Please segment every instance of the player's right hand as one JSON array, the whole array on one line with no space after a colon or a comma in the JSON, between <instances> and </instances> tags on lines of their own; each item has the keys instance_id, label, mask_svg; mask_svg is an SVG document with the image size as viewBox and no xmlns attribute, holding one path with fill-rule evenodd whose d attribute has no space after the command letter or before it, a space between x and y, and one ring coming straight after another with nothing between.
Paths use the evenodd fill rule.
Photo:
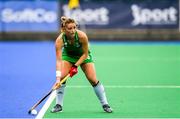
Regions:
<instances>
[{"instance_id":1,"label":"player's right hand","mask_svg":"<svg viewBox=\"0 0 180 119\"><path fill-rule=\"evenodd\" d=\"M78 71L78 70L76 65L73 65L70 70L69 72L70 76L71 77L72 77L79 72Z\"/></svg>"}]
</instances>

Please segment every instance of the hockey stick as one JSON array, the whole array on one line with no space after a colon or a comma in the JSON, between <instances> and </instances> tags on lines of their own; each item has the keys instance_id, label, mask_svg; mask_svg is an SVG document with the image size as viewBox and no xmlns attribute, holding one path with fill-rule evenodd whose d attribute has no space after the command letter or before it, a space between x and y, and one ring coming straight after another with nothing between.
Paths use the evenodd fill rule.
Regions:
<instances>
[{"instance_id":1,"label":"hockey stick","mask_svg":"<svg viewBox=\"0 0 180 119\"><path fill-rule=\"evenodd\" d=\"M50 95L53 91L57 89L57 87L61 86L61 84L65 82L70 76L70 74L67 75L67 76L62 79L58 85L54 85L52 89L42 98L35 104L34 104L28 112L30 115L31 113L31 111L35 109L38 105Z\"/></svg>"}]
</instances>

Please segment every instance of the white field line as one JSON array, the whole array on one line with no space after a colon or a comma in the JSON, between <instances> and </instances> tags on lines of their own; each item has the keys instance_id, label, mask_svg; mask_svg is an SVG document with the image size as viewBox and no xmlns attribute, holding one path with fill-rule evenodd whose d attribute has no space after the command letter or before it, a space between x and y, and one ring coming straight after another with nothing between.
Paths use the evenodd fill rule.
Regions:
<instances>
[{"instance_id":1,"label":"white field line","mask_svg":"<svg viewBox=\"0 0 180 119\"><path fill-rule=\"evenodd\" d=\"M62 118L42 118L45 119L180 119L180 118L141 118L143 117L139 118L136 117L132 118L134 117L130 118L120 118L122 117L116 118L100 118L102 117L98 118L75 118L77 117L73 118L68 118L64 117L66 118L60 117Z\"/></svg>"},{"instance_id":2,"label":"white field line","mask_svg":"<svg viewBox=\"0 0 180 119\"><path fill-rule=\"evenodd\" d=\"M159 57L147 57L143 58L139 57L119 57L121 58L117 57L119 58L115 57L107 58L104 59L104 57L99 57L94 60L97 60L102 61L100 60L107 61L118 61L133 62L137 62L141 61L148 62L152 62L156 61L161 62L179 62L180 61L180 57L178 56L176 57L163 57L165 58L161 57L157 58Z\"/></svg>"},{"instance_id":3,"label":"white field line","mask_svg":"<svg viewBox=\"0 0 180 119\"><path fill-rule=\"evenodd\" d=\"M108 85L104 87L107 88L116 88L114 89L121 88L148 88L155 89L159 88L170 89L180 89L180 86L170 85L165 86L163 85L158 85L154 86L150 85L146 85L142 86L138 85L134 86L124 86L116 85L118 86L114 85ZM54 90L53 92L43 106L39 112L35 119L42 119L45 113L54 99L56 94ZM88 86L79 85L75 86L67 86L67 88L91 88L91 86ZM147 118L150 119L160 119L158 118ZM90 118L80 118L83 119L92 119ZM125 118L128 119L135 119L133 118ZM74 119L72 118L65 118L68 119ZM170 119L176 119L174 118L167 118ZM115 118L110 118L113 119L117 119ZM146 118L141 118L144 119ZM93 119L95 119L94 117ZM104 117L103 119L105 119ZM109 117L108 119L110 119ZM121 119L123 119L122 117Z\"/></svg>"},{"instance_id":4,"label":"white field line","mask_svg":"<svg viewBox=\"0 0 180 119\"><path fill-rule=\"evenodd\" d=\"M35 119L42 119L45 113L54 99L56 95L56 93L57 92L53 91L50 96L41 109Z\"/></svg>"},{"instance_id":5,"label":"white field line","mask_svg":"<svg viewBox=\"0 0 180 119\"><path fill-rule=\"evenodd\" d=\"M173 85L141 85L143 86L139 85L132 86L128 85L126 86L116 85L118 86L114 85L108 85L103 87L108 88L180 88L180 87L178 84L177 86ZM89 88L92 86L88 86L79 85L75 86L67 86L67 88Z\"/></svg>"},{"instance_id":6,"label":"white field line","mask_svg":"<svg viewBox=\"0 0 180 119\"><path fill-rule=\"evenodd\" d=\"M69 118L63 117L65 118L62 117L60 118L42 118L45 119L180 119L180 118L162 118L164 117L160 118L155 117L151 118L150 117L146 117L142 118L144 117L138 118L136 117L132 118L134 117L128 118L119 117L117 118L118 117L112 118L114 117L110 118L100 118L102 117L98 118ZM34 119L32 118L0 118L1 119ZM39 117L38 119L40 119Z\"/></svg>"}]
</instances>

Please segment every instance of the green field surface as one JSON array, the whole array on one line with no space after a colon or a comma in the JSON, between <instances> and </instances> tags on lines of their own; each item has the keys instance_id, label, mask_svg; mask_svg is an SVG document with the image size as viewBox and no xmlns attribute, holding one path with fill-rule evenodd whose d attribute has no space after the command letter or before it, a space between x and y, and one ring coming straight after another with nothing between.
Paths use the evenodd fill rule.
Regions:
<instances>
[{"instance_id":1,"label":"green field surface","mask_svg":"<svg viewBox=\"0 0 180 119\"><path fill-rule=\"evenodd\" d=\"M92 88L79 67L79 73L72 78L73 79L68 79L66 88L63 108L63 112L59 113L50 113L50 111L55 104L55 100L54 100L45 114L43 118L180 118L180 45L172 44L131 44L108 44L101 45L99 44L91 44L91 50L93 54L95 64L98 78L103 85L104 85L107 96L109 103L113 109L113 113L108 114L104 112Z\"/></svg>"}]
</instances>

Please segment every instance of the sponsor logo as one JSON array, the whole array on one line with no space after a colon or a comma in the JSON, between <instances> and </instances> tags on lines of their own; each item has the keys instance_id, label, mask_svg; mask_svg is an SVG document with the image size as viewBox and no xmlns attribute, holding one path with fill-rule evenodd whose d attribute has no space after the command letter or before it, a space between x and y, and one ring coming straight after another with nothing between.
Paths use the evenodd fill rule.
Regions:
<instances>
[{"instance_id":1,"label":"sponsor logo","mask_svg":"<svg viewBox=\"0 0 180 119\"><path fill-rule=\"evenodd\" d=\"M78 21L81 25L82 23L85 24L89 24L93 25L91 24L103 25L107 25L109 22L109 10L107 8L103 7L98 8L94 9L89 8L85 9L84 10L80 9L69 10L68 6L66 5L63 6L63 11L65 16L73 18L77 20L77 23Z\"/></svg>"},{"instance_id":2,"label":"sponsor logo","mask_svg":"<svg viewBox=\"0 0 180 119\"><path fill-rule=\"evenodd\" d=\"M171 24L177 24L178 16L178 12L176 8L171 6L171 7L163 9L157 8L156 9L142 8L139 6L134 4L134 5L131 6L132 14L134 18L133 22L132 20L132 25L136 26L139 25L143 25L154 24L158 25Z\"/></svg>"},{"instance_id":3,"label":"sponsor logo","mask_svg":"<svg viewBox=\"0 0 180 119\"><path fill-rule=\"evenodd\" d=\"M8 23L13 22L17 23L21 22L36 23L41 23L45 22L48 23L52 23L57 21L57 13L53 11L49 11L41 8L33 9L26 8L22 10L17 11L10 8L4 8L6 9L2 9L1 14L1 20L4 22Z\"/></svg>"}]
</instances>

